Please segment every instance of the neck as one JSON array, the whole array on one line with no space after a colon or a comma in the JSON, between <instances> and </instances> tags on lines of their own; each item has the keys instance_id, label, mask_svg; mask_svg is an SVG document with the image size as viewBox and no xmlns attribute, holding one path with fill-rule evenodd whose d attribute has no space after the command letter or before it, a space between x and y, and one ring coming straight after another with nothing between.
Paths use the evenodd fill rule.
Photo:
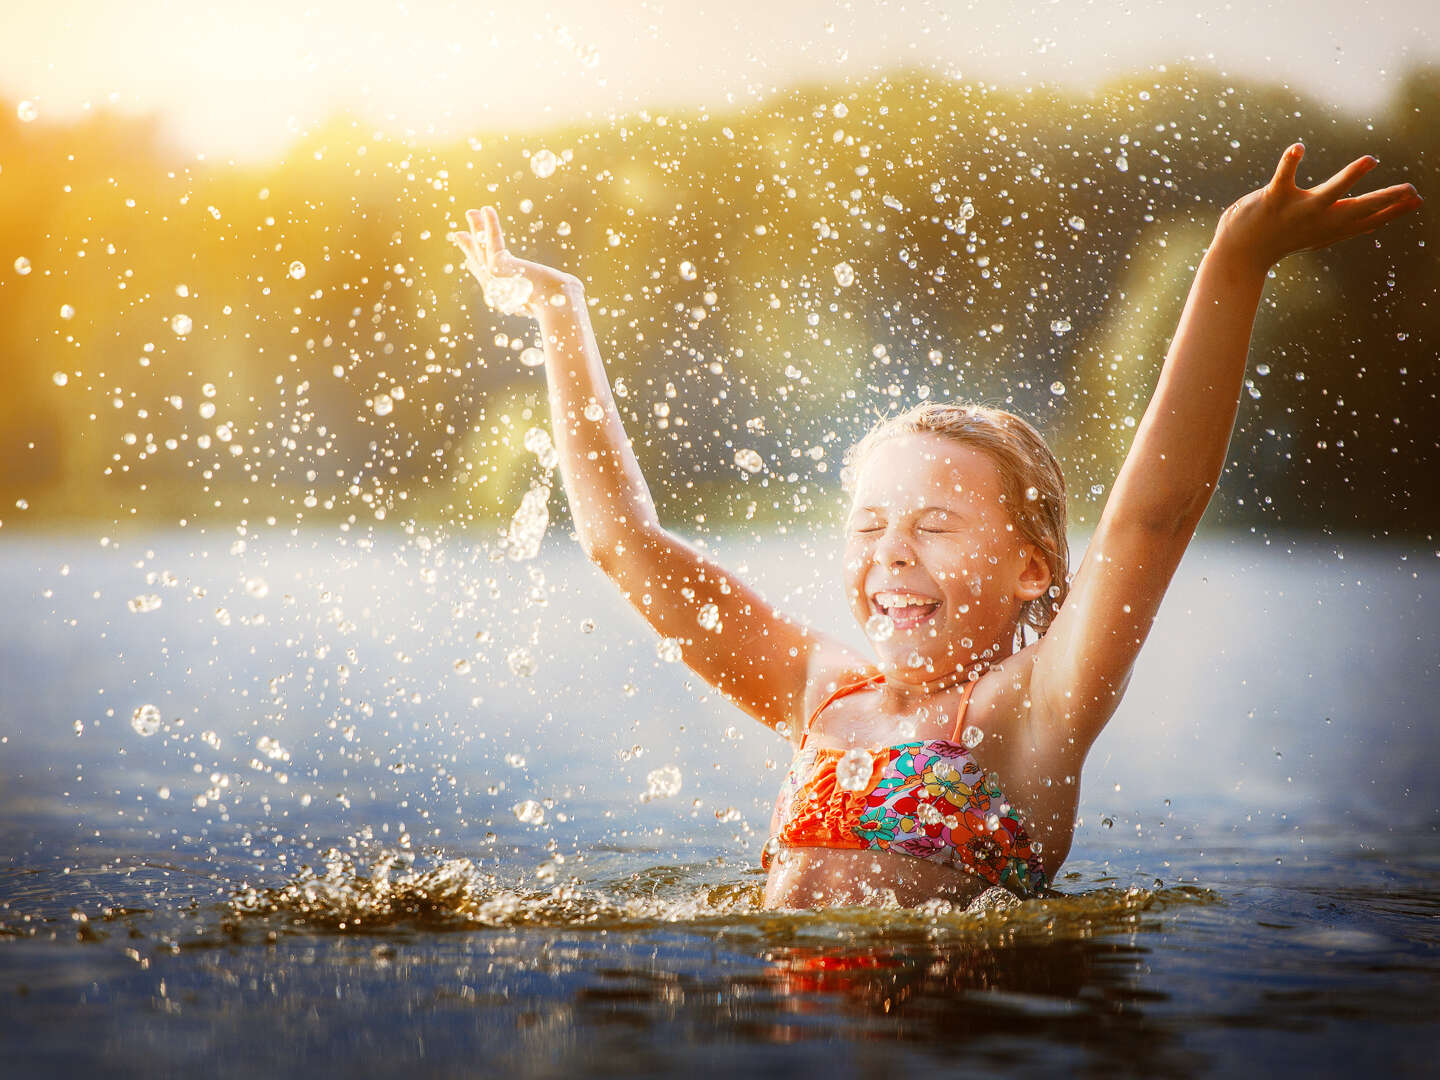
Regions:
<instances>
[{"instance_id":1,"label":"neck","mask_svg":"<svg viewBox=\"0 0 1440 1080\"><path fill-rule=\"evenodd\" d=\"M983 660L929 679L919 678L924 670L897 671L894 675L884 674L886 688L905 700L918 696L923 698L946 692L978 678L991 666L991 661Z\"/></svg>"}]
</instances>

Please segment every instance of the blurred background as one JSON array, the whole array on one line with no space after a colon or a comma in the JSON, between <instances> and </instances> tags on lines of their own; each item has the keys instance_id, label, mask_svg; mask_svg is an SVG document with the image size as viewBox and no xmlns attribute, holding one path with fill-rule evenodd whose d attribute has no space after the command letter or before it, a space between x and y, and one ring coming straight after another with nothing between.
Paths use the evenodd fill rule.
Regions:
<instances>
[{"instance_id":1,"label":"blurred background","mask_svg":"<svg viewBox=\"0 0 1440 1080\"><path fill-rule=\"evenodd\" d=\"M841 451L881 412L929 397L964 396L1009 406L1037 421L1065 462L1076 525L1093 524L1161 364L1196 265L1224 205L1267 180L1285 144L1307 143L1300 182L1313 185L1365 152L1382 159L1361 189L1408 181L1435 191L1440 17L1429 5L1396 3L1368 16L1339 3L1155 6L1094 3L797 7L553 3L541 12L435 3L340 5L55 3L0 15L0 522L5 530L97 524L166 528L198 522L468 525L508 519L541 467L522 436L547 420L542 372L519 362L533 327L487 310L444 237L473 205L498 204L514 250L581 275L628 429L666 523L698 535L763 522L834 524ZM1283 261L1264 295L1232 459L1208 526L1429 537L1440 525L1432 484L1437 462L1435 216L1426 208L1375 235Z\"/></svg>"}]
</instances>

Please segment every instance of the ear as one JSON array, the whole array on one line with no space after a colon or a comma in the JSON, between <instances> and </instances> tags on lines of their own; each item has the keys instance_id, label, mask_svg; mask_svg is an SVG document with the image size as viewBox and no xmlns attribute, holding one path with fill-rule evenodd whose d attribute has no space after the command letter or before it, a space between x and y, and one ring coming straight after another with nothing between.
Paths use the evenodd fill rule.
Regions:
<instances>
[{"instance_id":1,"label":"ear","mask_svg":"<svg viewBox=\"0 0 1440 1080\"><path fill-rule=\"evenodd\" d=\"M1037 599L1045 594L1052 582L1051 571L1039 548L1032 544L1027 543L1022 548L1022 556L1024 560L1017 583L1016 594L1017 598L1026 602Z\"/></svg>"}]
</instances>

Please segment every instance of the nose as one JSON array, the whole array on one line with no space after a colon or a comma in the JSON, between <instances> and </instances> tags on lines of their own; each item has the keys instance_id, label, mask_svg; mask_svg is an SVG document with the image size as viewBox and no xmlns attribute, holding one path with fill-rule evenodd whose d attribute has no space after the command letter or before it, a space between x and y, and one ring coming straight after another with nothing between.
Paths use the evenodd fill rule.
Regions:
<instances>
[{"instance_id":1,"label":"nose","mask_svg":"<svg viewBox=\"0 0 1440 1080\"><path fill-rule=\"evenodd\" d=\"M915 553L908 540L893 524L884 533L874 549L873 559L875 564L887 568L899 568L914 565Z\"/></svg>"}]
</instances>

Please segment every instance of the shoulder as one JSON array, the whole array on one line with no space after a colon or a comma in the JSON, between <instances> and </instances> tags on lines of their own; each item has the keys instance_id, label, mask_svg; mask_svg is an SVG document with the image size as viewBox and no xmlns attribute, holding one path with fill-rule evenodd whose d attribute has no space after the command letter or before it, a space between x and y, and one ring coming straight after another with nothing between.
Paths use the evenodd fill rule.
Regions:
<instances>
[{"instance_id":1,"label":"shoulder","mask_svg":"<svg viewBox=\"0 0 1440 1080\"><path fill-rule=\"evenodd\" d=\"M871 659L839 639L829 635L820 635L811 651L803 700L803 716L799 717L792 733L792 741L798 743L810 718L826 699L840 687L862 681L876 674L878 670Z\"/></svg>"},{"instance_id":2,"label":"shoulder","mask_svg":"<svg viewBox=\"0 0 1440 1080\"><path fill-rule=\"evenodd\" d=\"M1031 689L1031 678L1038 655L1038 641L994 665L978 680L971 694L967 710L968 717L984 728L999 732L1018 732L1028 730L1033 713Z\"/></svg>"},{"instance_id":3,"label":"shoulder","mask_svg":"<svg viewBox=\"0 0 1440 1080\"><path fill-rule=\"evenodd\" d=\"M984 731L1002 735L1002 740L1014 753L1039 754L1044 757L1086 755L1093 739L1082 738L1083 729L1075 724L1075 716L1083 709L1084 702L1071 702L1069 692L1061 691L1059 708L1038 683L1036 671L1044 659L1044 638L992 667L978 682L970 700L969 714Z\"/></svg>"}]
</instances>

